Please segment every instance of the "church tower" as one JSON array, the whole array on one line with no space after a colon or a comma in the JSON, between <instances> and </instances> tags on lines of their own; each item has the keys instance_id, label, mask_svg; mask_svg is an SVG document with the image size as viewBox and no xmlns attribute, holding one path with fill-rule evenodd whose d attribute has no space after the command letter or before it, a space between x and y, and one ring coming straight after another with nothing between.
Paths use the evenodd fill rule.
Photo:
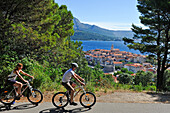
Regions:
<instances>
[{"instance_id":1,"label":"church tower","mask_svg":"<svg viewBox=\"0 0 170 113\"><path fill-rule=\"evenodd\" d=\"M112 43L111 50L112 52L114 49L114 47Z\"/></svg>"}]
</instances>

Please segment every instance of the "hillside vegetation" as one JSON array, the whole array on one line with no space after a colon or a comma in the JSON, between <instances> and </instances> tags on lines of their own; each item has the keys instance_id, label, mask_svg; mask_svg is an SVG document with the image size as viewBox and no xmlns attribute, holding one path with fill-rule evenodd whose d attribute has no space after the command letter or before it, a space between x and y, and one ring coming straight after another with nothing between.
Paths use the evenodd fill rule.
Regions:
<instances>
[{"instance_id":1,"label":"hillside vegetation","mask_svg":"<svg viewBox=\"0 0 170 113\"><path fill-rule=\"evenodd\" d=\"M99 34L95 33L93 33L85 31L75 30L75 32L73 36L71 36L71 39L74 40L98 40L102 41L100 40L105 41L120 41L122 40L118 37L111 37Z\"/></svg>"},{"instance_id":2,"label":"hillside vegetation","mask_svg":"<svg viewBox=\"0 0 170 113\"><path fill-rule=\"evenodd\" d=\"M68 11L65 5L60 6L52 0L48 0L44 1L40 0L26 0L15 0L11 1L1 0L0 2L0 6L2 9L0 12L1 17L0 22L0 63L1 61L0 70L0 88L2 88L8 75L9 75L18 63L22 63L24 67L22 70L34 76L35 78L33 82L35 87L45 91L46 90L59 90L61 86L61 80L62 76L66 70L70 68L70 64L73 62L79 63L79 67L76 72L85 79L88 84L89 84L100 76L103 77L103 72L96 69L91 69L88 65L86 60L84 57L84 52L82 51L81 42L73 41L70 40L70 36L74 35L73 24L74 26L72 12ZM25 75L24 78L29 79ZM17 78L19 81L21 79Z\"/></svg>"},{"instance_id":3,"label":"hillside vegetation","mask_svg":"<svg viewBox=\"0 0 170 113\"><path fill-rule=\"evenodd\" d=\"M71 41L71 37L74 33L73 24L73 16L71 12L67 10L67 6L64 5L60 6L52 0L14 0L10 1L4 0L0 0L0 6L1 10L0 11L0 58L0 89L2 88L8 75L9 75L18 63L22 63L24 67L22 70L34 76L33 86L43 91L60 90L61 86L61 82L62 76L66 70L70 68L70 64L74 62L78 63L79 67L75 72L85 79L86 83L86 89L93 92L98 91L102 88L106 93L108 88L135 90L150 90L155 91L155 82L149 80L143 80L144 77L137 76L138 78L132 77L134 78L129 79L130 75L124 74L127 75L119 79L121 84L115 83L113 77L110 75L105 75L101 69L100 65L96 65L93 69L89 67L87 62L84 57L84 53L81 46L82 42L75 41ZM165 84L168 90L169 88L169 72L166 72ZM142 72L138 73L144 76L147 74L152 76L153 74ZM94 25L94 30L88 29L91 31L97 30ZM130 80L126 82L122 79ZM95 34L94 31L90 33ZM29 79L28 78L24 76L25 79ZM133 82L135 79L135 83Z\"/></svg>"}]
</instances>

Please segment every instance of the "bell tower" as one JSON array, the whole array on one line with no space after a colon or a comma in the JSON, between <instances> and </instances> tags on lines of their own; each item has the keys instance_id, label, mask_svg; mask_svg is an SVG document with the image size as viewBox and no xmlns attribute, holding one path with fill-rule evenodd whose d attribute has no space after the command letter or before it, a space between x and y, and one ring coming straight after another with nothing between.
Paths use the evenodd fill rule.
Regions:
<instances>
[{"instance_id":1,"label":"bell tower","mask_svg":"<svg viewBox=\"0 0 170 113\"><path fill-rule=\"evenodd\" d=\"M114 47L112 43L111 50L112 52L114 49Z\"/></svg>"}]
</instances>

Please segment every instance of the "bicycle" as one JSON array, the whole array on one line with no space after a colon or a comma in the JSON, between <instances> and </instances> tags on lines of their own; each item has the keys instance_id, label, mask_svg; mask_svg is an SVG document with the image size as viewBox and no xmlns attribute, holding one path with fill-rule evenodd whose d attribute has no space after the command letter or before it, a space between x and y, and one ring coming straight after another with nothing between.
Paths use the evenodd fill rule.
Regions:
<instances>
[{"instance_id":1,"label":"bicycle","mask_svg":"<svg viewBox=\"0 0 170 113\"><path fill-rule=\"evenodd\" d=\"M80 96L79 98L80 104L86 108L91 108L96 102L96 96L91 92L86 92L83 86L81 85L80 85L76 87L75 90L79 89L79 90L74 92L74 98L76 97L78 93L82 90L83 92ZM52 100L53 105L58 108L63 108L67 106L70 101L70 96L69 91L65 91L67 92L57 92L57 93L53 95Z\"/></svg>"},{"instance_id":2,"label":"bicycle","mask_svg":"<svg viewBox=\"0 0 170 113\"><path fill-rule=\"evenodd\" d=\"M33 88L32 87L29 82L33 81L31 80L33 79L29 79L28 82L28 83L23 84L23 87L21 93L22 95L26 90L28 91L27 96L28 101L32 103L33 104L37 105L43 100L43 96L41 92L41 91L38 90ZM19 99L18 99L16 89L18 88L14 86L13 86L12 90L10 86L8 87L4 87L6 88L1 89L0 96L0 102L6 105L10 105L14 103L15 101L15 100L19 100L20 98L19 96Z\"/></svg>"}]
</instances>

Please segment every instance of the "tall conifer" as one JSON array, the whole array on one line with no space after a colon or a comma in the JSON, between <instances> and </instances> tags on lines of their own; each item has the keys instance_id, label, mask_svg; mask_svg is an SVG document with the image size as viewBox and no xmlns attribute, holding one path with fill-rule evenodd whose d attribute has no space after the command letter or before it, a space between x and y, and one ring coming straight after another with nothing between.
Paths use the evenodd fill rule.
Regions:
<instances>
[{"instance_id":1,"label":"tall conifer","mask_svg":"<svg viewBox=\"0 0 170 113\"><path fill-rule=\"evenodd\" d=\"M128 47L131 48L138 50L140 50L142 53L146 53L153 57L156 57L157 61L157 89L159 90L163 90L163 78L164 72L169 66L170 68L170 54L169 56L170 51L168 51L170 48L170 35L169 37L170 31L169 32L170 24L170 4L169 0L136 0L138 1L138 5L137 6L138 10L141 14L140 19L142 24L149 28L145 29L144 29L133 24L132 27L132 31L134 32L134 36L133 39L124 38L125 43L128 44ZM140 41L135 41L135 39L140 39Z\"/></svg>"}]
</instances>

